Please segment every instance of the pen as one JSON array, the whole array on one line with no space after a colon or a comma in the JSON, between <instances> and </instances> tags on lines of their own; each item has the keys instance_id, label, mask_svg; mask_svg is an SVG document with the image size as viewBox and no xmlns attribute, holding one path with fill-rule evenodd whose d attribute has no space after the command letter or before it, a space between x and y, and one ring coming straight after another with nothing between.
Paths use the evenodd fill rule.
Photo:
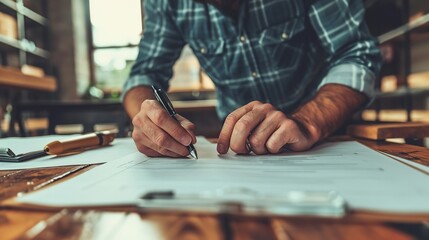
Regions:
<instances>
[{"instance_id":1,"label":"pen","mask_svg":"<svg viewBox=\"0 0 429 240\"><path fill-rule=\"evenodd\" d=\"M174 108L173 107L171 102L166 94L162 89L158 89L154 86L152 84L152 88L155 96L158 101L172 118L179 122L175 116L177 114ZM196 150L192 144L192 143L188 146L187 147L190 154L193 158L198 159L198 156Z\"/></svg>"},{"instance_id":2,"label":"pen","mask_svg":"<svg viewBox=\"0 0 429 240\"><path fill-rule=\"evenodd\" d=\"M67 140L54 141L46 145L44 148L45 153L51 155L57 155L82 150L89 148L100 146L104 146L110 144L114 140L116 133L109 131L101 131L93 133L85 134L81 136Z\"/></svg>"}]
</instances>

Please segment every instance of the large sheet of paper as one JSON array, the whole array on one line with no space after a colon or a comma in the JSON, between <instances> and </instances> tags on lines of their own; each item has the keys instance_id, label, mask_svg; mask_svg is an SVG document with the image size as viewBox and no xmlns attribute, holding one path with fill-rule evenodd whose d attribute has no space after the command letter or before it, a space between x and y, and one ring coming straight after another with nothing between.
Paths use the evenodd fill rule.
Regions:
<instances>
[{"instance_id":1,"label":"large sheet of paper","mask_svg":"<svg viewBox=\"0 0 429 240\"><path fill-rule=\"evenodd\" d=\"M118 160L105 164L68 181L40 191L19 197L18 202L47 206L95 206L140 205L142 196L148 192L172 190L177 194L197 194L223 192L236 189L243 189L260 195L279 196L293 190L308 191L334 191L345 198L351 208L382 212L399 213L429 213L429 180L428 175L416 170L356 142L325 143L308 152L260 156L240 156L232 154L218 156L214 145L200 140L196 145L200 158L196 160L188 159L148 158L138 153L130 154Z\"/></svg>"},{"instance_id":2,"label":"large sheet of paper","mask_svg":"<svg viewBox=\"0 0 429 240\"><path fill-rule=\"evenodd\" d=\"M24 162L15 163L5 162L0 162L0 170L6 170L25 169L49 167L90 164L104 163L109 161L118 159L136 150L135 144L131 138L118 139L113 140L112 145L101 148L89 150L78 154L58 157L54 156L46 156ZM50 136L33 137L19 138L8 138L0 139L0 148L10 148L15 154L19 154L34 151L42 150L44 146L53 141L68 139L78 136L78 135L54 135Z\"/></svg>"}]
</instances>

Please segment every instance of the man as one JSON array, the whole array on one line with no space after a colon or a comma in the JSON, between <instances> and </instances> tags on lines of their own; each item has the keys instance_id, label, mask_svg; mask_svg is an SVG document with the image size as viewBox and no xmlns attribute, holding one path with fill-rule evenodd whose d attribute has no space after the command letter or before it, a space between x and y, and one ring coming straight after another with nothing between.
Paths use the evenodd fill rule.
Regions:
<instances>
[{"instance_id":1,"label":"man","mask_svg":"<svg viewBox=\"0 0 429 240\"><path fill-rule=\"evenodd\" d=\"M380 54L364 22L364 11L361 0L176 0L145 0L145 28L137 60L124 87L123 99L126 110L133 119L133 138L139 151L149 156L181 157L189 154L186 146L196 142L194 133L195 125L178 115L180 124L172 119L154 98L149 85L154 85L166 90L172 74L172 67L184 45L189 44L205 70L217 86L218 114L221 119L225 119L218 141L217 150L221 155L230 150L243 155L252 151L256 154L278 153L286 149L294 151L305 151L336 130L356 111L366 104L373 94L373 85L380 66Z\"/></svg>"}]
</instances>

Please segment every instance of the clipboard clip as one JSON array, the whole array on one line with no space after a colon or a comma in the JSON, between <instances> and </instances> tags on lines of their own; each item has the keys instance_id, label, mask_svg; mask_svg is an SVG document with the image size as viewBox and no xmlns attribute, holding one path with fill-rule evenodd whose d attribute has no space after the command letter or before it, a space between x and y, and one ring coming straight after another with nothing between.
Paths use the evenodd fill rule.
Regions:
<instances>
[{"instance_id":1,"label":"clipboard clip","mask_svg":"<svg viewBox=\"0 0 429 240\"><path fill-rule=\"evenodd\" d=\"M46 155L45 151L41 150L39 151L35 151L22 154L16 154L9 148L0 148L0 162L21 162L25 161L44 156Z\"/></svg>"},{"instance_id":2,"label":"clipboard clip","mask_svg":"<svg viewBox=\"0 0 429 240\"><path fill-rule=\"evenodd\" d=\"M257 214L295 216L312 216L335 217L343 217L347 212L347 204L344 198L332 191L291 191L284 194L274 195L263 195L247 188L228 188L217 191L183 194L177 194L173 191L151 191L144 194L141 198L139 207L143 209L170 210L178 210L204 212L219 213L242 214Z\"/></svg>"}]
</instances>

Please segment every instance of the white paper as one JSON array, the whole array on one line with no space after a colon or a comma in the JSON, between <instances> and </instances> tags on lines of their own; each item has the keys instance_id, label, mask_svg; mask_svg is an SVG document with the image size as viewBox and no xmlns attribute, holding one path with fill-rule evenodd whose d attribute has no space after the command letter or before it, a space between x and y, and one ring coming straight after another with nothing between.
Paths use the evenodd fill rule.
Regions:
<instances>
[{"instance_id":1,"label":"white paper","mask_svg":"<svg viewBox=\"0 0 429 240\"><path fill-rule=\"evenodd\" d=\"M240 156L232 154L217 156L215 146L200 140L196 145L200 160L185 159L149 158L138 153L130 154L116 161L105 164L68 181L43 190L18 198L19 202L48 206L88 206L139 205L141 196L152 191L172 190L179 195L229 192L240 189L266 196L281 196L290 191L334 191L345 198L351 208L394 213L429 213L429 179L427 175L364 146L356 142L327 143L314 148L312 151L300 153L287 153L279 155L253 156Z\"/></svg>"},{"instance_id":2,"label":"white paper","mask_svg":"<svg viewBox=\"0 0 429 240\"><path fill-rule=\"evenodd\" d=\"M131 138L122 138L124 139L116 138L110 146L89 150L78 154L58 157L54 156L47 156L23 162L16 163L4 162L0 162L0 170L5 170L26 169L74 165L93 164L104 163L109 161L118 159L130 153L137 151L134 143ZM54 135L50 136L33 137L19 138L8 138L0 139L0 148L10 148L15 154L19 154L34 151L42 150L44 146L53 141L59 140L69 139L80 135Z\"/></svg>"}]
</instances>

